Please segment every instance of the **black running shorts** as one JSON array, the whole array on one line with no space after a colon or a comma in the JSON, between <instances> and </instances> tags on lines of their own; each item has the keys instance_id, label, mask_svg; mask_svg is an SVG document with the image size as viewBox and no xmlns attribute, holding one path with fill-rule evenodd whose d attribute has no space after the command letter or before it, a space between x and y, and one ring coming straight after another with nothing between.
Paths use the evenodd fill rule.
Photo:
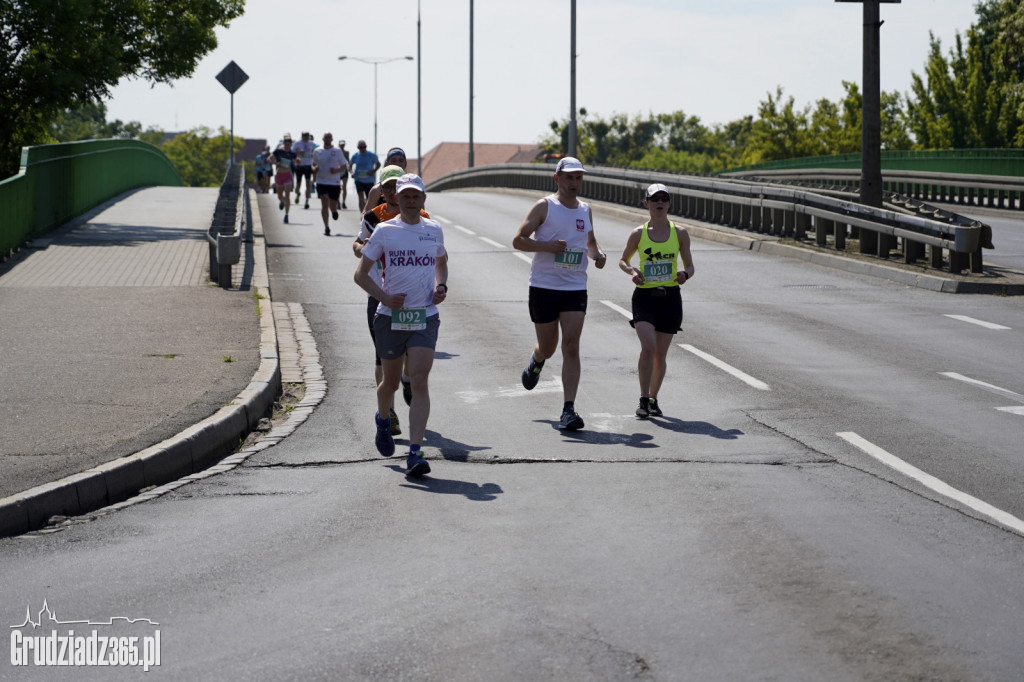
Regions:
<instances>
[{"instance_id":1,"label":"black running shorts","mask_svg":"<svg viewBox=\"0 0 1024 682\"><path fill-rule=\"evenodd\" d=\"M536 324L542 324L557 321L561 312L586 312L588 299L586 290L578 290L568 291L548 289L530 286L529 291L529 308L531 320Z\"/></svg>"},{"instance_id":2,"label":"black running shorts","mask_svg":"<svg viewBox=\"0 0 1024 682\"><path fill-rule=\"evenodd\" d=\"M341 186L328 184L316 183L316 192L318 196L326 196L335 201L339 199L341 192Z\"/></svg>"},{"instance_id":3,"label":"black running shorts","mask_svg":"<svg viewBox=\"0 0 1024 682\"><path fill-rule=\"evenodd\" d=\"M680 286L670 286L668 287L642 288L638 287L633 291L632 304L633 319L629 323L635 328L636 322L646 322L652 324L657 332L675 334L680 331L683 318L683 313Z\"/></svg>"}]
</instances>

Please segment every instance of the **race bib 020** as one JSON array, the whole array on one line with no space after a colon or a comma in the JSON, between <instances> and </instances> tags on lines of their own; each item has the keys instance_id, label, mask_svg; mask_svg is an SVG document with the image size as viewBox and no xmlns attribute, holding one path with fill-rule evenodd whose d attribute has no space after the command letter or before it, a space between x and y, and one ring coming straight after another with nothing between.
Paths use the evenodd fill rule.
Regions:
<instances>
[{"instance_id":1,"label":"race bib 020","mask_svg":"<svg viewBox=\"0 0 1024 682\"><path fill-rule=\"evenodd\" d=\"M672 280L672 261L664 260L643 261L642 270L644 280L648 282L664 282Z\"/></svg>"}]
</instances>

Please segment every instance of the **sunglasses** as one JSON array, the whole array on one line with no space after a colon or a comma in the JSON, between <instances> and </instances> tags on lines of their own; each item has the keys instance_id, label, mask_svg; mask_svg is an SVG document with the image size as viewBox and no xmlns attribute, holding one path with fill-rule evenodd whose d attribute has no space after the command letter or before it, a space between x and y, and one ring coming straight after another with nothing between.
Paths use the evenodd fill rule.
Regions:
<instances>
[{"instance_id":1,"label":"sunglasses","mask_svg":"<svg viewBox=\"0 0 1024 682\"><path fill-rule=\"evenodd\" d=\"M657 202L666 202L670 201L670 195L662 193L660 194L656 194L650 197L649 197L648 201Z\"/></svg>"}]
</instances>

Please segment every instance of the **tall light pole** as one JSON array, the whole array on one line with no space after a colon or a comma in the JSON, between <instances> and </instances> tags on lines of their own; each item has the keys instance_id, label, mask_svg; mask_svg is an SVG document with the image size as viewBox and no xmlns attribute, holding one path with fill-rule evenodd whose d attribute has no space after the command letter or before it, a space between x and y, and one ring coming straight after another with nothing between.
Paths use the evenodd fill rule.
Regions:
<instances>
[{"instance_id":1,"label":"tall light pole","mask_svg":"<svg viewBox=\"0 0 1024 682\"><path fill-rule=\"evenodd\" d=\"M474 164L473 114L473 107L474 91L473 87L474 79L474 0L470 0L469 9L469 114L469 138L468 167L472 168Z\"/></svg>"},{"instance_id":2,"label":"tall light pole","mask_svg":"<svg viewBox=\"0 0 1024 682\"><path fill-rule=\"evenodd\" d=\"M422 117L421 116L421 67L422 63L421 54L421 31L420 8L420 0L417 0L417 53L416 57L417 69L417 175L422 176L422 152L421 143L422 139L421 130Z\"/></svg>"},{"instance_id":3,"label":"tall light pole","mask_svg":"<svg viewBox=\"0 0 1024 682\"><path fill-rule=\"evenodd\" d=\"M577 157L577 130L576 107L576 0L571 0L571 29L570 50L571 54L570 77L570 116L568 130L568 144L567 155L573 157Z\"/></svg>"},{"instance_id":4,"label":"tall light pole","mask_svg":"<svg viewBox=\"0 0 1024 682\"><path fill-rule=\"evenodd\" d=\"M378 65L399 60L414 60L414 56L409 56L385 58L366 58L347 56L338 56L338 60L351 59L365 63L372 64L374 69L374 153L378 153L378 88L377 69Z\"/></svg>"},{"instance_id":5,"label":"tall light pole","mask_svg":"<svg viewBox=\"0 0 1024 682\"><path fill-rule=\"evenodd\" d=\"M880 3L898 4L902 0L834 0L838 2L859 2L863 4L862 102L862 160L860 198L862 204L874 207L881 207L883 202L881 163L880 61ZM889 236L861 228L859 241L861 253L869 253L888 257L890 242Z\"/></svg>"}]
</instances>

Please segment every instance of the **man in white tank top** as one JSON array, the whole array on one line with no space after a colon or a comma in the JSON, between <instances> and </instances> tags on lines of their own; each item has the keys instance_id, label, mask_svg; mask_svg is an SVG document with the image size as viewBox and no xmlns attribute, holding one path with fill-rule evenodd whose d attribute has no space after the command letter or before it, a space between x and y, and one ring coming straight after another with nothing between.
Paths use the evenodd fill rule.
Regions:
<instances>
[{"instance_id":1,"label":"man in white tank top","mask_svg":"<svg viewBox=\"0 0 1024 682\"><path fill-rule=\"evenodd\" d=\"M554 354L562 337L562 378L564 403L558 429L577 430L583 428L584 422L575 410L574 404L581 372L579 346L587 305L587 259L594 259L596 268L603 268L607 260L594 235L591 208L578 199L585 171L581 161L572 157L564 157L556 164L554 178L557 193L536 201L514 237L513 245L517 250L534 253L530 277L529 306L531 318L535 325L537 340L529 363L522 373L522 383L528 391L537 385L544 362Z\"/></svg>"}]
</instances>

